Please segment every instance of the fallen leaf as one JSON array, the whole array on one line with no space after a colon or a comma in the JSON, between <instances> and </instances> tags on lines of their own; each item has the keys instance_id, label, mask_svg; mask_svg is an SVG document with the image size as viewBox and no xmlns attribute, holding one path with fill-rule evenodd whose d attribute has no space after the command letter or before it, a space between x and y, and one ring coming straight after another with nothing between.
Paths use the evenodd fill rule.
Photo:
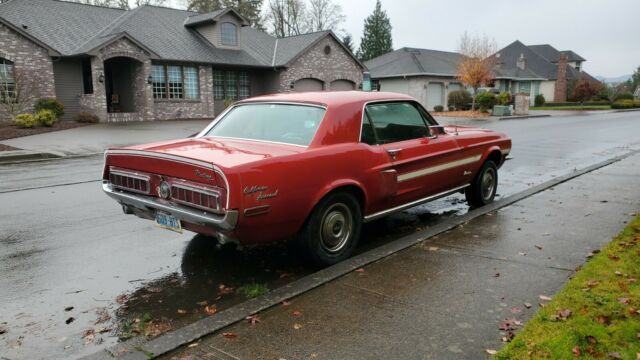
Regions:
<instances>
[{"instance_id":1,"label":"fallen leaf","mask_svg":"<svg viewBox=\"0 0 640 360\"><path fill-rule=\"evenodd\" d=\"M249 316L245 318L251 325L254 325L260 322L261 320L259 316L260 315L255 314L250 316Z\"/></svg>"},{"instance_id":2,"label":"fallen leaf","mask_svg":"<svg viewBox=\"0 0 640 360\"><path fill-rule=\"evenodd\" d=\"M610 359L618 360L622 360L623 358L619 352L611 352L607 354Z\"/></svg>"},{"instance_id":3,"label":"fallen leaf","mask_svg":"<svg viewBox=\"0 0 640 360\"><path fill-rule=\"evenodd\" d=\"M302 329L304 327L300 324L296 323L293 324L293 329L298 330Z\"/></svg>"},{"instance_id":4,"label":"fallen leaf","mask_svg":"<svg viewBox=\"0 0 640 360\"><path fill-rule=\"evenodd\" d=\"M178 309L177 312L178 314L183 315L187 313L187 311L183 309Z\"/></svg>"},{"instance_id":5,"label":"fallen leaf","mask_svg":"<svg viewBox=\"0 0 640 360\"><path fill-rule=\"evenodd\" d=\"M115 300L117 303L121 305L125 303L128 299L128 295L124 294L120 294L122 295L118 295Z\"/></svg>"},{"instance_id":6,"label":"fallen leaf","mask_svg":"<svg viewBox=\"0 0 640 360\"><path fill-rule=\"evenodd\" d=\"M620 260L619 256L615 255L608 255L608 258L613 261L617 261Z\"/></svg>"},{"instance_id":7,"label":"fallen leaf","mask_svg":"<svg viewBox=\"0 0 640 360\"><path fill-rule=\"evenodd\" d=\"M4 327L0 327L0 335L3 334L7 333L8 330Z\"/></svg>"},{"instance_id":8,"label":"fallen leaf","mask_svg":"<svg viewBox=\"0 0 640 360\"><path fill-rule=\"evenodd\" d=\"M158 287L150 287L145 290L152 293L158 293L162 291L162 289Z\"/></svg>"},{"instance_id":9,"label":"fallen leaf","mask_svg":"<svg viewBox=\"0 0 640 360\"><path fill-rule=\"evenodd\" d=\"M200 301L196 303L196 304L200 306L204 306L208 305L208 302L205 300L201 301Z\"/></svg>"},{"instance_id":10,"label":"fallen leaf","mask_svg":"<svg viewBox=\"0 0 640 360\"><path fill-rule=\"evenodd\" d=\"M282 306L290 306L291 304L291 302L287 301L283 301L282 304Z\"/></svg>"},{"instance_id":11,"label":"fallen leaf","mask_svg":"<svg viewBox=\"0 0 640 360\"><path fill-rule=\"evenodd\" d=\"M149 322L145 328L144 335L150 337L156 337L171 330L172 326L167 322L165 322L153 320L154 321Z\"/></svg>"},{"instance_id":12,"label":"fallen leaf","mask_svg":"<svg viewBox=\"0 0 640 360\"><path fill-rule=\"evenodd\" d=\"M598 281L591 279L587 281L586 284L587 287L592 288L598 285L599 285L599 281Z\"/></svg>"},{"instance_id":13,"label":"fallen leaf","mask_svg":"<svg viewBox=\"0 0 640 360\"><path fill-rule=\"evenodd\" d=\"M573 354L577 357L579 357L581 355L581 351L579 347L579 346L576 345L572 350L571 350Z\"/></svg>"},{"instance_id":14,"label":"fallen leaf","mask_svg":"<svg viewBox=\"0 0 640 360\"><path fill-rule=\"evenodd\" d=\"M68 312L74 309L74 308L73 306L69 306L65 308L64 311L67 312Z\"/></svg>"},{"instance_id":15,"label":"fallen leaf","mask_svg":"<svg viewBox=\"0 0 640 360\"><path fill-rule=\"evenodd\" d=\"M619 271L615 271L614 274L618 276L621 276L622 274L623 273Z\"/></svg>"},{"instance_id":16,"label":"fallen leaf","mask_svg":"<svg viewBox=\"0 0 640 360\"><path fill-rule=\"evenodd\" d=\"M427 250L432 251L436 251L440 249L437 247L431 246L427 248L429 249Z\"/></svg>"},{"instance_id":17,"label":"fallen leaf","mask_svg":"<svg viewBox=\"0 0 640 360\"><path fill-rule=\"evenodd\" d=\"M523 252L519 252L518 255L522 256L526 256L527 254Z\"/></svg>"},{"instance_id":18,"label":"fallen leaf","mask_svg":"<svg viewBox=\"0 0 640 360\"><path fill-rule=\"evenodd\" d=\"M220 284L218 288L218 295L226 295L231 294L234 292L234 288L228 287L223 284Z\"/></svg>"},{"instance_id":19,"label":"fallen leaf","mask_svg":"<svg viewBox=\"0 0 640 360\"><path fill-rule=\"evenodd\" d=\"M618 298L617 301L621 304L628 305L630 302L630 298L622 297L620 298Z\"/></svg>"},{"instance_id":20,"label":"fallen leaf","mask_svg":"<svg viewBox=\"0 0 640 360\"><path fill-rule=\"evenodd\" d=\"M74 317L70 317L64 322L67 324L69 324L73 322L74 320L75 322L75 318Z\"/></svg>"},{"instance_id":21,"label":"fallen leaf","mask_svg":"<svg viewBox=\"0 0 640 360\"><path fill-rule=\"evenodd\" d=\"M543 248L543 247L539 245L535 245L535 246L538 250L542 250Z\"/></svg>"},{"instance_id":22,"label":"fallen leaf","mask_svg":"<svg viewBox=\"0 0 640 360\"><path fill-rule=\"evenodd\" d=\"M495 273L494 277L499 277L500 275L500 273Z\"/></svg>"},{"instance_id":23,"label":"fallen leaf","mask_svg":"<svg viewBox=\"0 0 640 360\"><path fill-rule=\"evenodd\" d=\"M571 310L567 309L566 309L558 312L557 315L560 320L564 320L568 319L571 315L572 314Z\"/></svg>"},{"instance_id":24,"label":"fallen leaf","mask_svg":"<svg viewBox=\"0 0 640 360\"><path fill-rule=\"evenodd\" d=\"M302 313L299 311L293 311L292 314L293 316L298 317L302 316Z\"/></svg>"},{"instance_id":25,"label":"fallen leaf","mask_svg":"<svg viewBox=\"0 0 640 360\"><path fill-rule=\"evenodd\" d=\"M629 307L628 310L629 314L632 315L637 315L639 314L639 310L633 307Z\"/></svg>"},{"instance_id":26,"label":"fallen leaf","mask_svg":"<svg viewBox=\"0 0 640 360\"><path fill-rule=\"evenodd\" d=\"M532 304L531 303L526 302L525 301L524 306L528 309L532 307Z\"/></svg>"},{"instance_id":27,"label":"fallen leaf","mask_svg":"<svg viewBox=\"0 0 640 360\"><path fill-rule=\"evenodd\" d=\"M233 339L237 337L237 334L232 332L224 332L223 331L222 336L228 339Z\"/></svg>"},{"instance_id":28,"label":"fallen leaf","mask_svg":"<svg viewBox=\"0 0 640 360\"><path fill-rule=\"evenodd\" d=\"M191 348L196 347L200 344L197 342L193 343L192 343L188 345L188 348Z\"/></svg>"},{"instance_id":29,"label":"fallen leaf","mask_svg":"<svg viewBox=\"0 0 640 360\"><path fill-rule=\"evenodd\" d=\"M96 311L96 313L98 317L94 323L95 325L103 323L110 320L112 318L111 317L108 312L107 308L103 308L98 308Z\"/></svg>"},{"instance_id":30,"label":"fallen leaf","mask_svg":"<svg viewBox=\"0 0 640 360\"><path fill-rule=\"evenodd\" d=\"M355 270L355 272L359 273L363 273L366 271L362 268L359 268Z\"/></svg>"},{"instance_id":31,"label":"fallen leaf","mask_svg":"<svg viewBox=\"0 0 640 360\"><path fill-rule=\"evenodd\" d=\"M544 295L539 295L539 299L543 301L551 301L552 299L551 297Z\"/></svg>"},{"instance_id":32,"label":"fallen leaf","mask_svg":"<svg viewBox=\"0 0 640 360\"><path fill-rule=\"evenodd\" d=\"M606 316L600 315L595 318L595 320L599 323L604 325L608 325L607 326L611 324L610 318Z\"/></svg>"},{"instance_id":33,"label":"fallen leaf","mask_svg":"<svg viewBox=\"0 0 640 360\"><path fill-rule=\"evenodd\" d=\"M586 337L586 338L589 343L593 345L597 344L597 339L594 337L589 335L589 336Z\"/></svg>"},{"instance_id":34,"label":"fallen leaf","mask_svg":"<svg viewBox=\"0 0 640 360\"><path fill-rule=\"evenodd\" d=\"M485 349L485 350L488 354L493 355L497 354L497 350L489 349Z\"/></svg>"},{"instance_id":35,"label":"fallen leaf","mask_svg":"<svg viewBox=\"0 0 640 360\"><path fill-rule=\"evenodd\" d=\"M501 338L501 341L504 342L510 342L515 336L515 334L513 332L509 331L506 335Z\"/></svg>"},{"instance_id":36,"label":"fallen leaf","mask_svg":"<svg viewBox=\"0 0 640 360\"><path fill-rule=\"evenodd\" d=\"M213 315L217 312L217 308L213 305L209 306L205 306L204 309L205 314L209 316Z\"/></svg>"},{"instance_id":37,"label":"fallen leaf","mask_svg":"<svg viewBox=\"0 0 640 360\"><path fill-rule=\"evenodd\" d=\"M516 307L515 307L510 310L512 314L517 314L522 312L522 310L520 308Z\"/></svg>"}]
</instances>

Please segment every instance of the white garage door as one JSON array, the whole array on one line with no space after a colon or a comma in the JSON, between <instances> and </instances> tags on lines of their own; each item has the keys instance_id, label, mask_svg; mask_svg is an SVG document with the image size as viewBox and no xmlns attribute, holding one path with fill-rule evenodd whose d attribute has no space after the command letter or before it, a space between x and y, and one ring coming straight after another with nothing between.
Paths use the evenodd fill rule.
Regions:
<instances>
[{"instance_id":1,"label":"white garage door","mask_svg":"<svg viewBox=\"0 0 640 360\"><path fill-rule=\"evenodd\" d=\"M330 90L333 91L345 91L354 90L355 88L355 83L349 80L336 80L330 83Z\"/></svg>"},{"instance_id":2,"label":"white garage door","mask_svg":"<svg viewBox=\"0 0 640 360\"><path fill-rule=\"evenodd\" d=\"M380 87L380 91L388 92L392 92L404 94L409 94L409 81L402 79L379 79Z\"/></svg>"},{"instance_id":3,"label":"white garage door","mask_svg":"<svg viewBox=\"0 0 640 360\"><path fill-rule=\"evenodd\" d=\"M433 111L435 106L440 105L444 106L444 87L442 83L429 83L427 90L427 111Z\"/></svg>"},{"instance_id":4,"label":"white garage door","mask_svg":"<svg viewBox=\"0 0 640 360\"><path fill-rule=\"evenodd\" d=\"M319 91L323 91L323 82L317 79L310 78L301 79L296 81L294 85L294 91L299 92Z\"/></svg>"}]
</instances>

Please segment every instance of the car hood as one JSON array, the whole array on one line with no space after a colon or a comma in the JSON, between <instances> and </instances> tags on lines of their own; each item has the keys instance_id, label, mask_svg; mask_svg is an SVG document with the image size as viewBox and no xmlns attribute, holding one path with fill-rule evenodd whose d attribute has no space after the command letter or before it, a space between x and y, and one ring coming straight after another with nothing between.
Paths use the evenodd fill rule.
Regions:
<instances>
[{"instance_id":1,"label":"car hood","mask_svg":"<svg viewBox=\"0 0 640 360\"><path fill-rule=\"evenodd\" d=\"M139 150L168 154L203 161L217 165L221 167L228 168L270 158L295 154L304 151L305 147L294 145L237 139L210 137L203 137L201 138L193 138L164 142L154 143L129 147L126 149Z\"/></svg>"}]
</instances>

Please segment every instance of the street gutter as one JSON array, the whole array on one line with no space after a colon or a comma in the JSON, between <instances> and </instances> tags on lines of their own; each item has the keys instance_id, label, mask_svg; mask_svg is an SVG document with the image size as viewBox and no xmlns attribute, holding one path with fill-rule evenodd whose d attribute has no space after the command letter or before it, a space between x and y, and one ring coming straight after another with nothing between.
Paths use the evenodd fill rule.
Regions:
<instances>
[{"instance_id":1,"label":"street gutter","mask_svg":"<svg viewBox=\"0 0 640 360\"><path fill-rule=\"evenodd\" d=\"M497 119L499 120L508 120L536 118L543 118L550 117L553 115L549 114L541 114L537 115L521 115L511 116L501 117Z\"/></svg>"},{"instance_id":2,"label":"street gutter","mask_svg":"<svg viewBox=\"0 0 640 360\"><path fill-rule=\"evenodd\" d=\"M37 152L25 150L11 150L7 151L0 151L0 164L4 164L21 162L34 161L50 160L52 159L61 158L62 156L58 154L43 152Z\"/></svg>"},{"instance_id":3,"label":"street gutter","mask_svg":"<svg viewBox=\"0 0 640 360\"><path fill-rule=\"evenodd\" d=\"M305 277L276 289L260 297L246 301L238 305L196 322L148 341L141 342L137 338L134 347L133 342L124 343L81 358L91 360L116 358L125 360L150 359L155 358L213 333L253 315L311 290L369 264L389 256L486 214L508 206L555 186L612 164L639 153L640 150L635 150L553 179L526 190L499 200L486 206L472 210L461 216L447 220L427 229L408 235L346 260L333 266L318 271Z\"/></svg>"}]
</instances>

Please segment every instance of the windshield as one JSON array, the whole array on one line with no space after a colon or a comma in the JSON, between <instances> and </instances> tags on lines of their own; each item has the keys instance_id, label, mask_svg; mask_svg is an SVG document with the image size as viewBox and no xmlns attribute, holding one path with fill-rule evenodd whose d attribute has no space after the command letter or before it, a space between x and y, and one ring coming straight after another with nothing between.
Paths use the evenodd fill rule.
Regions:
<instances>
[{"instance_id":1,"label":"windshield","mask_svg":"<svg viewBox=\"0 0 640 360\"><path fill-rule=\"evenodd\" d=\"M283 104L245 104L233 108L221 119L215 124L205 136L217 136L277 142L308 146L312 140L325 112L324 108L314 106Z\"/></svg>"}]
</instances>

